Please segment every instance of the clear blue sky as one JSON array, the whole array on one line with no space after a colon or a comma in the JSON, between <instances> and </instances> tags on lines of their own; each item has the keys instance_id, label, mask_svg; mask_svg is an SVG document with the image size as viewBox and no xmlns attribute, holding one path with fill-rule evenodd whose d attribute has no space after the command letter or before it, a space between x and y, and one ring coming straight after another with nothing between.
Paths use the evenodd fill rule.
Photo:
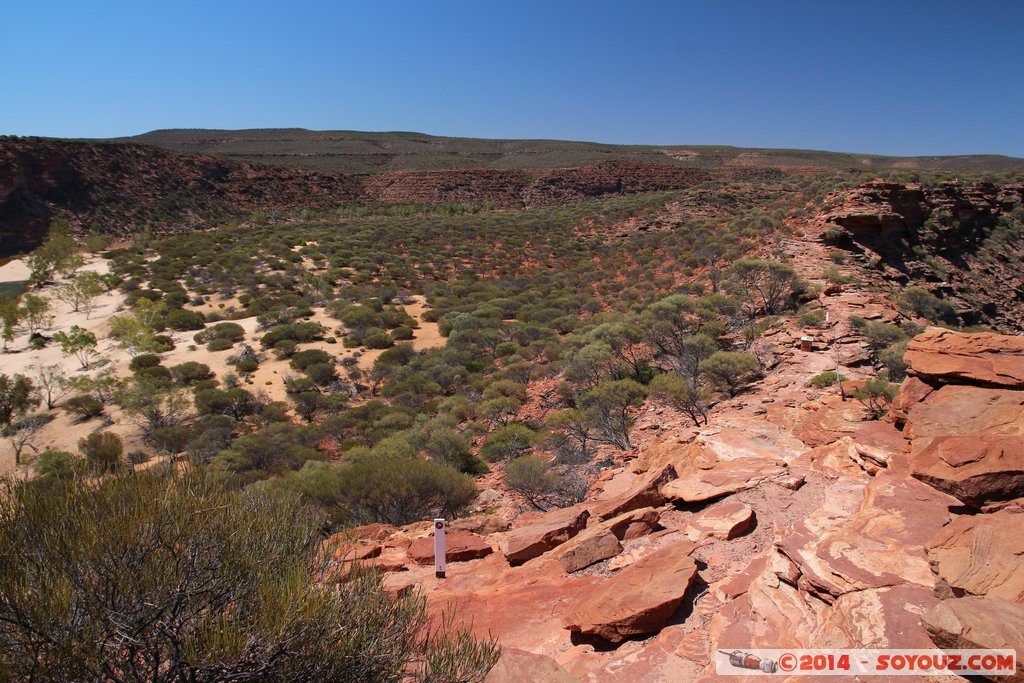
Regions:
<instances>
[{"instance_id":1,"label":"clear blue sky","mask_svg":"<svg viewBox=\"0 0 1024 683\"><path fill-rule=\"evenodd\" d=\"M901 154L1001 153L1024 157L1024 2L1017 0L827 0L685 1L435 0L202 1L4 0L0 7L0 134L93 137L129 135L159 128L304 127L314 129L409 130L452 136L591 140L616 143L721 144Z\"/></svg>"}]
</instances>

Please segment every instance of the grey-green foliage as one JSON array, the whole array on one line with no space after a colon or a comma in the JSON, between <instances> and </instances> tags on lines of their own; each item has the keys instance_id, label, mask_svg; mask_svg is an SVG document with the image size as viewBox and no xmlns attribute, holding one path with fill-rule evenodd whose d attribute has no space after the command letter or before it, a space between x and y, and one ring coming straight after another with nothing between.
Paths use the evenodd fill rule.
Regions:
<instances>
[{"instance_id":1,"label":"grey-green foliage","mask_svg":"<svg viewBox=\"0 0 1024 683\"><path fill-rule=\"evenodd\" d=\"M438 682L481 681L499 656L495 643L478 641L447 623L431 631L424 600L417 592L385 593L378 572L357 570L328 582L334 552L320 548L319 521L291 495L240 493L226 488L214 478L193 474L166 481L149 473L45 485L8 481L0 498L0 677L5 680L166 682L177 681L425 681Z\"/></svg>"}]
</instances>

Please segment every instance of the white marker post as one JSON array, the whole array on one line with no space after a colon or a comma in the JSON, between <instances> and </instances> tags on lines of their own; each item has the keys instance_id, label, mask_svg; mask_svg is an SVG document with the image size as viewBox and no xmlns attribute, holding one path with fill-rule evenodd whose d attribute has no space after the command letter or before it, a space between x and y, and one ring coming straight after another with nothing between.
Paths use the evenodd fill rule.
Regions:
<instances>
[{"instance_id":1,"label":"white marker post","mask_svg":"<svg viewBox=\"0 0 1024 683\"><path fill-rule=\"evenodd\" d=\"M435 562L435 577L442 579L446 577L446 547L445 532L446 524L444 518L438 518L434 520L434 540Z\"/></svg>"}]
</instances>

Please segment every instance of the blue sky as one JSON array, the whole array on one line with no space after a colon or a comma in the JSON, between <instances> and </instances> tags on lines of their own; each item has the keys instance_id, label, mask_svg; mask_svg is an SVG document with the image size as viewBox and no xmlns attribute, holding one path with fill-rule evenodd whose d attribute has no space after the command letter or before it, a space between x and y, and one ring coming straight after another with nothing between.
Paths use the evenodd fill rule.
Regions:
<instances>
[{"instance_id":1,"label":"blue sky","mask_svg":"<svg viewBox=\"0 0 1024 683\"><path fill-rule=\"evenodd\" d=\"M159 128L305 127L313 129L410 130L453 136L592 140L617 143L722 144L899 154L997 153L1024 156L1024 2L1013 0L768 1L640 2L379 0L262 2L229 0L137 2L5 0L0 22L0 134L93 137L131 135Z\"/></svg>"}]
</instances>

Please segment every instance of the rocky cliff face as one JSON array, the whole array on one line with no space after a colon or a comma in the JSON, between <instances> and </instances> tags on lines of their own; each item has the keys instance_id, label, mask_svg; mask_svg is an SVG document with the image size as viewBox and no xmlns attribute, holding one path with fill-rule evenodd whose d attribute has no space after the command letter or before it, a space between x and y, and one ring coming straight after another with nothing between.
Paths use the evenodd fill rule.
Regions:
<instances>
[{"instance_id":1,"label":"rocky cliff face","mask_svg":"<svg viewBox=\"0 0 1024 683\"><path fill-rule=\"evenodd\" d=\"M820 216L827 228L825 236L838 246L872 257L893 284L920 284L953 302L963 323L993 325L1006 331L1024 331L1024 278L1021 266L1021 252L1024 247L1024 184L996 185L985 183L966 185L949 181L934 188L877 181L829 197L835 208Z\"/></svg>"},{"instance_id":2,"label":"rocky cliff face","mask_svg":"<svg viewBox=\"0 0 1024 683\"><path fill-rule=\"evenodd\" d=\"M104 233L120 236L148 227L169 230L190 229L209 221L256 211L291 211L304 207L335 205L356 199L362 191L358 182L345 176L233 163L207 156L182 154L139 145L86 143L30 138L0 138L0 254L36 246L44 237L51 219L64 218L76 229L86 229L95 224Z\"/></svg>"},{"instance_id":3,"label":"rocky cliff face","mask_svg":"<svg viewBox=\"0 0 1024 683\"><path fill-rule=\"evenodd\" d=\"M180 153L136 144L74 142L48 139L0 137L0 255L39 245L51 220L62 217L78 230L91 228L120 237L145 228L167 231L192 229L234 217L245 217L257 210L283 215L305 208L318 209L352 203L487 204L500 208L572 202L612 195L686 188L712 178L710 171L642 161L607 161L583 167L541 170L489 169L390 172L366 177L239 163L204 155ZM716 177L742 179L778 177L782 172L768 168L737 168L720 172Z\"/></svg>"}]
</instances>

